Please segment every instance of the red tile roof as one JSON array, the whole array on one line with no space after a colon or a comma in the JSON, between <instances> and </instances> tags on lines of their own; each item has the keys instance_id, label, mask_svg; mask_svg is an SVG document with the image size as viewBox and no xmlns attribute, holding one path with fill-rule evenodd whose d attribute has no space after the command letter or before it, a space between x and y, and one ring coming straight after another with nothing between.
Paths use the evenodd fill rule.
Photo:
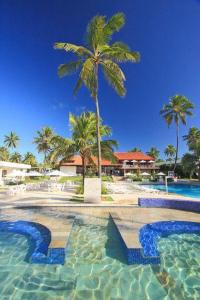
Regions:
<instances>
[{"instance_id":1,"label":"red tile roof","mask_svg":"<svg viewBox=\"0 0 200 300\"><path fill-rule=\"evenodd\" d=\"M115 152L114 154L118 160L139 160L137 161L143 160L147 161L151 160L155 160L153 158L141 152ZM61 164L63 166L82 166L82 160L80 156L81 155L76 155L67 160L62 161ZM102 166L117 165L120 163L113 163L107 160L102 159ZM93 160L96 165L97 163L97 158L93 157Z\"/></svg>"}]
</instances>

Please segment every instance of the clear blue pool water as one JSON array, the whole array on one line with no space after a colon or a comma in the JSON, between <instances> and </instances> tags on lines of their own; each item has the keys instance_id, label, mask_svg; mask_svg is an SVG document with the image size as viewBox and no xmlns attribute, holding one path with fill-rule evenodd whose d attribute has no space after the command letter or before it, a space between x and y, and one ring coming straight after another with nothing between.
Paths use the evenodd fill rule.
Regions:
<instances>
[{"instance_id":1,"label":"clear blue pool water","mask_svg":"<svg viewBox=\"0 0 200 300\"><path fill-rule=\"evenodd\" d=\"M200 300L200 236L193 234L172 235L167 238L160 239L158 246L161 256L161 264L156 266L146 265L127 265L120 245L119 238L116 234L114 229L107 218L93 218L79 218L73 227L70 237L68 248L66 248L66 259L64 265L33 265L23 261L29 248L29 240L22 235L10 233L0 233L0 300L7 300L108 300Z\"/></svg>"},{"instance_id":2,"label":"clear blue pool water","mask_svg":"<svg viewBox=\"0 0 200 300\"><path fill-rule=\"evenodd\" d=\"M181 195L198 199L200 199L200 184L198 187L198 185L180 184L169 184L168 187L168 192L171 193L175 193ZM164 184L158 184L148 185L147 184L143 185L143 186L151 189L163 191L166 191L166 188Z\"/></svg>"}]
</instances>

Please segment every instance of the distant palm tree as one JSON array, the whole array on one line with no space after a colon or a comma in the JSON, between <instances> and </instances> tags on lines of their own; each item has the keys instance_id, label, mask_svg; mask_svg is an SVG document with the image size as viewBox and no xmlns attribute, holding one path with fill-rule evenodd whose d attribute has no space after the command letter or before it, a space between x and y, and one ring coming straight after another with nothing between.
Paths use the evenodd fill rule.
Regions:
<instances>
[{"instance_id":1,"label":"distant palm tree","mask_svg":"<svg viewBox=\"0 0 200 300\"><path fill-rule=\"evenodd\" d=\"M22 155L18 152L13 152L15 153L11 154L10 161L13 162L19 163L22 162Z\"/></svg>"},{"instance_id":2,"label":"distant palm tree","mask_svg":"<svg viewBox=\"0 0 200 300\"><path fill-rule=\"evenodd\" d=\"M179 147L179 129L180 123L186 125L186 117L193 115L192 110L194 107L192 103L184 96L180 95L176 95L171 98L168 104L164 105L163 109L160 112L163 117L168 125L169 126L174 122L175 122L176 128L176 154L175 158L174 171L175 171L177 163Z\"/></svg>"},{"instance_id":3,"label":"distant palm tree","mask_svg":"<svg viewBox=\"0 0 200 300\"><path fill-rule=\"evenodd\" d=\"M94 16L87 27L86 38L86 47L63 42L55 43L54 48L77 54L78 59L65 64L61 64L58 69L58 72L61 77L68 75L75 72L79 72L79 77L75 87L74 93L76 94L82 85L83 84L89 89L91 96L94 100L96 105L96 124L98 152L98 176L101 177L101 146L100 123L100 117L98 95L99 85L98 87L99 67L101 67L106 79L120 96L124 96L126 92L124 85L125 75L117 63L128 62L138 62L140 58L139 52L132 52L127 45L121 42L110 43L113 34L121 29L125 23L125 18L123 13L114 14L107 22L105 16Z\"/></svg>"},{"instance_id":4,"label":"distant palm tree","mask_svg":"<svg viewBox=\"0 0 200 300\"><path fill-rule=\"evenodd\" d=\"M171 144L167 145L167 146L164 151L165 155L171 160L175 157L176 153L176 148Z\"/></svg>"},{"instance_id":5,"label":"distant palm tree","mask_svg":"<svg viewBox=\"0 0 200 300\"><path fill-rule=\"evenodd\" d=\"M54 133L52 129L51 128L46 126L47 127L43 127L41 131L37 131L37 136L35 137L33 142L37 145L37 149L39 153L44 153L44 163L47 163L47 156L50 151L51 151L52 143L52 138L54 137Z\"/></svg>"},{"instance_id":6,"label":"distant palm tree","mask_svg":"<svg viewBox=\"0 0 200 300\"><path fill-rule=\"evenodd\" d=\"M3 161L9 161L10 157L10 154L7 148L5 147L0 147L0 160Z\"/></svg>"},{"instance_id":7,"label":"distant palm tree","mask_svg":"<svg viewBox=\"0 0 200 300\"><path fill-rule=\"evenodd\" d=\"M188 134L182 137L186 141L189 148L189 150L193 150L199 142L200 140L200 130L198 128L194 127L192 127L191 129L190 127Z\"/></svg>"},{"instance_id":8,"label":"distant palm tree","mask_svg":"<svg viewBox=\"0 0 200 300\"><path fill-rule=\"evenodd\" d=\"M9 135L5 135L4 138L4 143L6 147L11 148L16 148L20 139L16 134L17 133L15 133L11 131Z\"/></svg>"},{"instance_id":9,"label":"distant palm tree","mask_svg":"<svg viewBox=\"0 0 200 300\"><path fill-rule=\"evenodd\" d=\"M96 115L90 111L86 113L82 113L79 117L72 114L71 113L69 118L72 134L72 140L73 144L71 149L73 149L74 153L79 153L82 159L83 179L83 183L85 178L86 168L87 164L95 164L94 159L98 154L98 146L96 140ZM115 160L113 152L115 147L117 146L117 142L111 139L107 140L101 141L101 146L102 156L104 159ZM102 121L100 119L100 130L101 136L108 136L111 134L111 130L107 125L102 125Z\"/></svg>"},{"instance_id":10,"label":"distant palm tree","mask_svg":"<svg viewBox=\"0 0 200 300\"><path fill-rule=\"evenodd\" d=\"M151 147L149 151L148 150L147 154L152 157L156 160L158 159L160 151L155 147Z\"/></svg>"},{"instance_id":11,"label":"distant palm tree","mask_svg":"<svg viewBox=\"0 0 200 300\"><path fill-rule=\"evenodd\" d=\"M26 152L28 153L25 153L23 161L23 163L31 165L33 167L37 167L38 164L36 159L35 155L30 152Z\"/></svg>"},{"instance_id":12,"label":"distant palm tree","mask_svg":"<svg viewBox=\"0 0 200 300\"><path fill-rule=\"evenodd\" d=\"M128 152L141 152L141 149L137 147L135 147Z\"/></svg>"}]
</instances>

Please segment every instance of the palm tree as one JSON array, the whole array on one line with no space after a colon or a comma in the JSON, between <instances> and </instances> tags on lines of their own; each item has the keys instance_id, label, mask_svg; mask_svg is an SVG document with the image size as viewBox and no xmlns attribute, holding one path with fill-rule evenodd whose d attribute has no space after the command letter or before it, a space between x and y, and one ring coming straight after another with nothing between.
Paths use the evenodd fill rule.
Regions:
<instances>
[{"instance_id":1,"label":"palm tree","mask_svg":"<svg viewBox=\"0 0 200 300\"><path fill-rule=\"evenodd\" d=\"M141 149L137 147L135 147L128 152L141 152Z\"/></svg>"},{"instance_id":2,"label":"palm tree","mask_svg":"<svg viewBox=\"0 0 200 300\"><path fill-rule=\"evenodd\" d=\"M192 151L192 155L191 153L189 153L184 161L186 166L188 165L190 166L195 165L195 169L194 167L192 168L192 172L195 170L198 172L198 177L200 182L200 131L198 128L194 127L193 127L189 129L189 134L184 136L184 140L187 141L187 144L190 151Z\"/></svg>"},{"instance_id":3,"label":"palm tree","mask_svg":"<svg viewBox=\"0 0 200 300\"><path fill-rule=\"evenodd\" d=\"M13 162L19 163L22 162L22 155L18 152L13 152L15 153L11 154L10 161Z\"/></svg>"},{"instance_id":4,"label":"palm tree","mask_svg":"<svg viewBox=\"0 0 200 300\"><path fill-rule=\"evenodd\" d=\"M37 145L37 149L39 153L44 153L44 163L47 163L47 156L50 151L51 151L52 141L53 136L54 138L54 133L52 129L51 128L46 126L41 129L41 131L37 131L37 136L35 137L33 142Z\"/></svg>"},{"instance_id":5,"label":"palm tree","mask_svg":"<svg viewBox=\"0 0 200 300\"><path fill-rule=\"evenodd\" d=\"M11 148L16 148L20 139L16 134L17 133L15 133L11 131L10 134L4 136L4 143L6 147Z\"/></svg>"},{"instance_id":6,"label":"palm tree","mask_svg":"<svg viewBox=\"0 0 200 300\"><path fill-rule=\"evenodd\" d=\"M98 87L99 67L101 67L106 79L113 88L114 88L118 95L125 96L126 91L124 86L125 76L118 63L127 62L138 62L140 58L139 52L132 52L127 45L121 42L117 42L111 43L111 39L113 34L121 29L125 23L125 18L123 13L117 13L108 20L106 20L105 16L94 16L87 27L86 38L86 46L75 45L70 43L62 42L55 43L54 48L57 49L76 54L77 59L66 64L61 64L58 69L58 74L62 77L71 74L75 72L79 72L79 76L74 91L75 95L83 84L89 89L91 96L95 102L96 108L96 127L97 135L96 135L98 147L98 176L101 177L101 145L100 122L100 118L98 94L99 86Z\"/></svg>"},{"instance_id":7,"label":"palm tree","mask_svg":"<svg viewBox=\"0 0 200 300\"><path fill-rule=\"evenodd\" d=\"M98 151L98 146L96 140L96 114L90 112L82 113L80 116L76 116L70 113L69 119L71 127L73 145L72 143L71 148L74 153L79 153L82 159L83 181L84 182L87 164L95 164L94 157L97 157ZM101 145L102 157L105 159L115 160L113 152L115 147L117 146L117 142L111 139L107 140L101 141ZM100 119L100 132L101 136L108 136L111 134L111 130L107 125L102 125L102 121Z\"/></svg>"},{"instance_id":8,"label":"palm tree","mask_svg":"<svg viewBox=\"0 0 200 300\"><path fill-rule=\"evenodd\" d=\"M156 160L158 159L160 151L155 147L151 147L149 151L148 150L147 154L152 157Z\"/></svg>"},{"instance_id":9,"label":"palm tree","mask_svg":"<svg viewBox=\"0 0 200 300\"><path fill-rule=\"evenodd\" d=\"M10 154L7 148L5 147L0 147L0 160L3 161L9 161L10 157Z\"/></svg>"},{"instance_id":10,"label":"palm tree","mask_svg":"<svg viewBox=\"0 0 200 300\"><path fill-rule=\"evenodd\" d=\"M167 145L167 146L164 151L165 155L169 158L170 162L175 156L176 152L176 148L171 144Z\"/></svg>"},{"instance_id":11,"label":"palm tree","mask_svg":"<svg viewBox=\"0 0 200 300\"><path fill-rule=\"evenodd\" d=\"M197 169L196 159L197 159L195 155L190 153L186 153L182 158L181 162L184 172L188 173L191 180L193 174L194 174Z\"/></svg>"},{"instance_id":12,"label":"palm tree","mask_svg":"<svg viewBox=\"0 0 200 300\"><path fill-rule=\"evenodd\" d=\"M170 100L168 104L164 105L163 109L160 112L164 119L168 125L169 126L174 122L175 122L176 128L176 153L175 158L174 171L175 171L177 163L179 147L179 127L181 122L184 125L186 125L186 117L188 116L192 116L192 110L194 107L193 105L185 96L181 95L176 95L169 99Z\"/></svg>"},{"instance_id":13,"label":"palm tree","mask_svg":"<svg viewBox=\"0 0 200 300\"><path fill-rule=\"evenodd\" d=\"M59 160L68 158L74 154L73 148L72 145L72 141L69 139L61 137L62 136L55 135L52 139L51 144L52 142L52 146L50 151L48 155L48 159L53 166L56 166L59 162Z\"/></svg>"},{"instance_id":14,"label":"palm tree","mask_svg":"<svg viewBox=\"0 0 200 300\"><path fill-rule=\"evenodd\" d=\"M23 161L23 163L31 165L33 167L37 167L38 164L36 159L35 155L30 152L26 152L28 153L25 153Z\"/></svg>"}]
</instances>

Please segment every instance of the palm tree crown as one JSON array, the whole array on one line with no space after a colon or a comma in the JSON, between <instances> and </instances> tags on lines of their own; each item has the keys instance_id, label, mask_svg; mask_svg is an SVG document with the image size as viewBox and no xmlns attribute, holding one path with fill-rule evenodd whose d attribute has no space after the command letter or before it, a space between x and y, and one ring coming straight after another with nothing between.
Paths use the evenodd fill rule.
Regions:
<instances>
[{"instance_id":1,"label":"palm tree crown","mask_svg":"<svg viewBox=\"0 0 200 300\"><path fill-rule=\"evenodd\" d=\"M169 127L172 123L174 120L176 127L176 154L175 159L174 170L175 172L178 157L179 143L179 124L181 123L185 125L186 125L186 117L193 115L192 110L194 107L192 103L185 96L181 95L176 95L169 99L170 100L168 104L164 105L163 109L160 112Z\"/></svg>"},{"instance_id":2,"label":"palm tree crown","mask_svg":"<svg viewBox=\"0 0 200 300\"><path fill-rule=\"evenodd\" d=\"M176 153L176 148L171 144L167 145L167 146L164 151L165 155L170 158L174 157Z\"/></svg>"},{"instance_id":3,"label":"palm tree crown","mask_svg":"<svg viewBox=\"0 0 200 300\"><path fill-rule=\"evenodd\" d=\"M155 147L151 147L151 148L147 153L148 155L152 157L156 160L158 159L160 151Z\"/></svg>"},{"instance_id":4,"label":"palm tree crown","mask_svg":"<svg viewBox=\"0 0 200 300\"><path fill-rule=\"evenodd\" d=\"M43 127L41 131L37 131L37 135L34 139L34 143L37 145L37 149L39 153L44 153L44 162L46 163L47 158L47 154L50 152L52 144L52 139L54 135L54 134L53 130L49 127L45 126L47 127Z\"/></svg>"},{"instance_id":5,"label":"palm tree crown","mask_svg":"<svg viewBox=\"0 0 200 300\"><path fill-rule=\"evenodd\" d=\"M22 160L22 156L19 152L15 152L11 155L10 160L12 162L20 163Z\"/></svg>"},{"instance_id":6,"label":"palm tree crown","mask_svg":"<svg viewBox=\"0 0 200 300\"><path fill-rule=\"evenodd\" d=\"M98 97L98 81L99 67L101 67L106 79L120 96L124 96L126 92L124 84L125 80L125 76L122 70L119 66L119 63L126 62L138 62L140 58L139 53L133 51L125 44L121 42L117 42L111 43L112 35L120 30L125 23L125 18L123 13L117 13L108 20L106 20L105 16L94 16L87 27L86 36L86 46L78 45L62 42L55 43L54 48L68 52L72 52L76 55L77 59L68 63L59 65L58 74L62 77L78 71L79 76L74 90L75 95L82 85L85 85L89 90L92 98L94 99L96 107L96 124L98 151L98 168L99 178L101 175L101 146L100 123L100 117Z\"/></svg>"},{"instance_id":7,"label":"palm tree crown","mask_svg":"<svg viewBox=\"0 0 200 300\"><path fill-rule=\"evenodd\" d=\"M11 148L16 148L20 139L16 134L17 133L15 133L11 131L9 135L5 135L4 139L4 143L6 147Z\"/></svg>"}]
</instances>

